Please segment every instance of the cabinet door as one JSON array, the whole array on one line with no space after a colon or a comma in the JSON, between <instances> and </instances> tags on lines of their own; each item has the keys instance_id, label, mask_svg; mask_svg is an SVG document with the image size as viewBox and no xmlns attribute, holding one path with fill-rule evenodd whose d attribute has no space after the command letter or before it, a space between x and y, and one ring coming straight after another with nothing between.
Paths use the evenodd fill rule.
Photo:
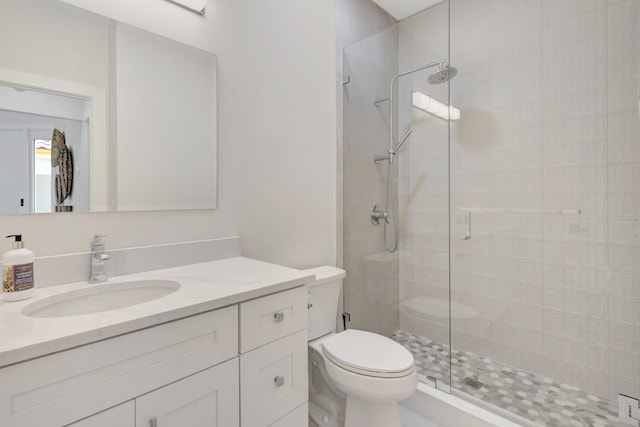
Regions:
<instances>
[{"instance_id":1,"label":"cabinet door","mask_svg":"<svg viewBox=\"0 0 640 427\"><path fill-rule=\"evenodd\" d=\"M308 403L305 403L294 410L285 416L269 426L270 427L300 427L310 425L310 422L308 412Z\"/></svg>"},{"instance_id":2,"label":"cabinet door","mask_svg":"<svg viewBox=\"0 0 640 427\"><path fill-rule=\"evenodd\" d=\"M241 390L241 415L243 426L252 427L264 427L270 425L308 400L307 341L307 331L305 329L242 355L240 376Z\"/></svg>"},{"instance_id":3,"label":"cabinet door","mask_svg":"<svg viewBox=\"0 0 640 427\"><path fill-rule=\"evenodd\" d=\"M239 410L238 357L224 363L200 372L142 396L136 399L136 427L185 427L189 426L206 427L231 427L239 425Z\"/></svg>"},{"instance_id":4,"label":"cabinet door","mask_svg":"<svg viewBox=\"0 0 640 427\"><path fill-rule=\"evenodd\" d=\"M135 427L134 423L135 419L135 408L134 401L132 400L111 408L79 421L68 425L67 427L112 427L116 426L121 427Z\"/></svg>"}]
</instances>

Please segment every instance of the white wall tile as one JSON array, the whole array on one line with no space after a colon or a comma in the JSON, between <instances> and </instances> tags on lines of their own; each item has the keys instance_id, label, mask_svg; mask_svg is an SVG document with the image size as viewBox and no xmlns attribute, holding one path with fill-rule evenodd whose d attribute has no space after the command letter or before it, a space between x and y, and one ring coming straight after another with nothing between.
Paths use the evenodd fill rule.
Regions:
<instances>
[{"instance_id":1,"label":"white wall tile","mask_svg":"<svg viewBox=\"0 0 640 427\"><path fill-rule=\"evenodd\" d=\"M609 292L611 296L619 297L625 300L636 300L640 299L640 273L636 272L632 272L616 271L610 275L609 279L606 283L609 288Z\"/></svg>"},{"instance_id":2,"label":"white wall tile","mask_svg":"<svg viewBox=\"0 0 640 427\"><path fill-rule=\"evenodd\" d=\"M640 301L636 301L628 299L624 299L619 297L609 297L609 317L611 321L635 327L640 327Z\"/></svg>"},{"instance_id":3,"label":"white wall tile","mask_svg":"<svg viewBox=\"0 0 640 427\"><path fill-rule=\"evenodd\" d=\"M499 40L534 29L539 28L542 17L542 0L492 0L491 5L491 10L492 14L491 19L491 27L493 40Z\"/></svg>"},{"instance_id":4,"label":"white wall tile","mask_svg":"<svg viewBox=\"0 0 640 427\"><path fill-rule=\"evenodd\" d=\"M638 355L615 351L610 351L610 374L621 378L625 378L635 383L640 383L640 363L638 363Z\"/></svg>"},{"instance_id":5,"label":"white wall tile","mask_svg":"<svg viewBox=\"0 0 640 427\"><path fill-rule=\"evenodd\" d=\"M584 368L601 372L606 373L608 369L609 360L608 359L609 352L606 346L597 345L584 341L578 341L574 339L558 336L551 334L545 334L544 339L544 344L547 354L552 354L554 359L558 359L575 364Z\"/></svg>"},{"instance_id":6,"label":"white wall tile","mask_svg":"<svg viewBox=\"0 0 640 427\"><path fill-rule=\"evenodd\" d=\"M609 330L609 325L607 319L590 318L580 315L576 315L559 311L545 310L544 317L544 321L545 331L556 335L563 336L604 346L608 346ZM620 333L624 336L624 331Z\"/></svg>"},{"instance_id":7,"label":"white wall tile","mask_svg":"<svg viewBox=\"0 0 640 427\"><path fill-rule=\"evenodd\" d=\"M604 7L606 4L606 0L564 0L560 2L553 0L543 0L543 24L546 25L565 20L568 18L580 15L592 10Z\"/></svg>"},{"instance_id":8,"label":"white wall tile","mask_svg":"<svg viewBox=\"0 0 640 427\"><path fill-rule=\"evenodd\" d=\"M635 354L640 354L640 329L636 326L612 323L609 328L610 338L610 344L612 348L628 353Z\"/></svg>"},{"instance_id":9,"label":"white wall tile","mask_svg":"<svg viewBox=\"0 0 640 427\"><path fill-rule=\"evenodd\" d=\"M581 291L569 291L558 289L551 289L547 287L544 292L544 298L545 308L551 310L567 314L571 314L582 317L606 320L609 314L608 299L596 294L588 294Z\"/></svg>"}]
</instances>

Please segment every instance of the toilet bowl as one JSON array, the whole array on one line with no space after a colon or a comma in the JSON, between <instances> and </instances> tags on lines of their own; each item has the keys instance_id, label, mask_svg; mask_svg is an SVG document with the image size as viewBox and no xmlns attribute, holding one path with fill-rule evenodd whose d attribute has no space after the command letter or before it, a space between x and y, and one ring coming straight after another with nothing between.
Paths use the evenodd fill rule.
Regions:
<instances>
[{"instance_id":1,"label":"toilet bowl","mask_svg":"<svg viewBox=\"0 0 640 427\"><path fill-rule=\"evenodd\" d=\"M351 329L336 333L337 308L344 271L333 267L321 267L306 271L316 275L316 281L309 285L309 356L310 420L319 427L401 427L397 405L398 401L408 398L416 389L418 379L413 357L404 347L388 338L370 332Z\"/></svg>"}]
</instances>

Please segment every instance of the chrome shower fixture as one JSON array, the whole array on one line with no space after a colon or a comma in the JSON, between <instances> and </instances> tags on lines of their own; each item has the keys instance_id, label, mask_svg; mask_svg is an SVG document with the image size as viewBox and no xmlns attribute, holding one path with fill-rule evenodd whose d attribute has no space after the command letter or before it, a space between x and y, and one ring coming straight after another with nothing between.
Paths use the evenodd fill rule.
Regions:
<instances>
[{"instance_id":1,"label":"chrome shower fixture","mask_svg":"<svg viewBox=\"0 0 640 427\"><path fill-rule=\"evenodd\" d=\"M398 219L396 213L396 205L392 175L393 170L394 158L398 151L405 142L411 133L411 128L406 132L397 143L394 143L394 84L400 77L437 66L437 71L428 77L429 83L442 83L448 81L457 74L457 70L449 66L445 59L427 64L396 74L391 80L389 86L389 97L385 99L374 98L374 103L377 107L381 102L389 101L389 148L386 155L380 156L374 156L374 161L377 162L387 160L387 183L386 198L384 210L380 209L376 206L372 209L371 215L371 219L374 224L379 223L379 219L385 219L384 232L385 250L393 254L398 248ZM388 228L393 227L393 242L391 247L389 247L388 237Z\"/></svg>"},{"instance_id":2,"label":"chrome shower fixture","mask_svg":"<svg viewBox=\"0 0 640 427\"><path fill-rule=\"evenodd\" d=\"M379 225L381 219L385 221L386 224L389 224L389 213L383 210L377 205L373 205L370 212L371 214L371 221L373 225Z\"/></svg>"},{"instance_id":3,"label":"chrome shower fixture","mask_svg":"<svg viewBox=\"0 0 640 427\"><path fill-rule=\"evenodd\" d=\"M443 62L442 62L436 72L428 76L428 82L431 84L439 84L447 82L457 75L458 71L457 68L451 66Z\"/></svg>"},{"instance_id":4,"label":"chrome shower fixture","mask_svg":"<svg viewBox=\"0 0 640 427\"><path fill-rule=\"evenodd\" d=\"M428 80L431 81L431 77L436 76L438 80L448 76L448 80L452 78L457 74L457 69L450 67L444 59L434 62L396 74L391 80L389 86L389 97L387 98L389 102L389 156L388 160L390 164L393 163L393 158L397 151L396 148L400 147L408 135L406 133L401 140L394 148L393 133L394 128L393 123L394 85L396 80L403 76L437 66L439 70L429 76ZM378 105L381 102L386 100L374 99L374 104Z\"/></svg>"},{"instance_id":5,"label":"chrome shower fixture","mask_svg":"<svg viewBox=\"0 0 640 427\"><path fill-rule=\"evenodd\" d=\"M389 150L387 155L374 155L374 162L378 163L379 161L389 160L390 163L393 163L393 156L395 156L401 147L405 142L412 132L410 127L405 133L397 144L390 150Z\"/></svg>"}]
</instances>

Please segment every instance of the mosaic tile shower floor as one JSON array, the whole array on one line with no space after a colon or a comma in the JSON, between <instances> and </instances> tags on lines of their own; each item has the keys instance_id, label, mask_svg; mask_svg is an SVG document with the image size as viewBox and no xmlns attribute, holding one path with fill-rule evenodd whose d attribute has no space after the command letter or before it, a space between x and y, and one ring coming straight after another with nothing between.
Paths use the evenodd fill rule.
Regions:
<instances>
[{"instance_id":1,"label":"mosaic tile shower floor","mask_svg":"<svg viewBox=\"0 0 640 427\"><path fill-rule=\"evenodd\" d=\"M572 386L555 382L551 379L497 363L489 359L472 353L454 349L452 353L452 379L454 388L485 402L507 410L542 426L561 427L628 427L628 425L617 421L617 404L606 399L589 394ZM390 337L408 349L414 356L421 381L425 381L427 376L435 377L438 381L449 385L449 346L403 331L396 331ZM471 381L462 382L470 377Z\"/></svg>"}]
</instances>

